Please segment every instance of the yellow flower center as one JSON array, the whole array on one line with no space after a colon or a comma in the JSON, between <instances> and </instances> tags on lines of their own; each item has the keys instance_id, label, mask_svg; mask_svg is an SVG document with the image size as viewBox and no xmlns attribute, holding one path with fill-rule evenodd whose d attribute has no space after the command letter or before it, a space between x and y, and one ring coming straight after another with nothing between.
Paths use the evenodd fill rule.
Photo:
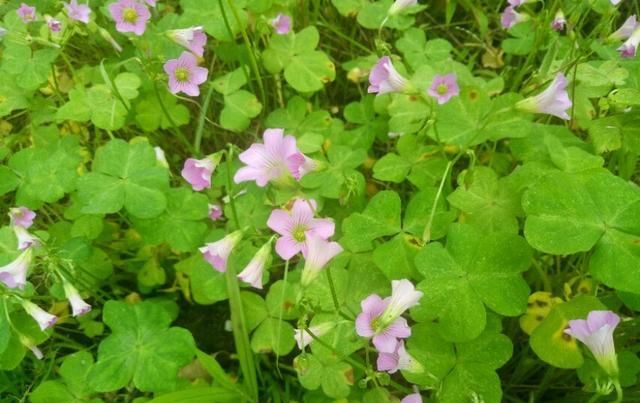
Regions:
<instances>
[{"instance_id":1,"label":"yellow flower center","mask_svg":"<svg viewBox=\"0 0 640 403\"><path fill-rule=\"evenodd\" d=\"M441 84L439 85L438 85L436 90L438 94L443 95L447 93L448 91L448 86L445 84Z\"/></svg>"},{"instance_id":2,"label":"yellow flower center","mask_svg":"<svg viewBox=\"0 0 640 403\"><path fill-rule=\"evenodd\" d=\"M296 226L292 232L292 237L298 242L304 242L306 238L305 234L306 228L303 226Z\"/></svg>"},{"instance_id":3,"label":"yellow flower center","mask_svg":"<svg viewBox=\"0 0 640 403\"><path fill-rule=\"evenodd\" d=\"M189 80L189 70L183 67L177 67L175 71L175 76L177 80L181 82L185 82Z\"/></svg>"},{"instance_id":4,"label":"yellow flower center","mask_svg":"<svg viewBox=\"0 0 640 403\"><path fill-rule=\"evenodd\" d=\"M122 15L123 15L123 20L128 23L134 23L137 21L138 15L135 9L133 8L125 8Z\"/></svg>"}]
</instances>

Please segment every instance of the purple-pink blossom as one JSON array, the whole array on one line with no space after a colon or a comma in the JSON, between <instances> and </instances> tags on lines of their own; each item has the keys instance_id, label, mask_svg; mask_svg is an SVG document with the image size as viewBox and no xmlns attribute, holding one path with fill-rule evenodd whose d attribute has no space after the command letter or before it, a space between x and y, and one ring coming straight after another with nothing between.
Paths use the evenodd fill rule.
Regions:
<instances>
[{"instance_id":1,"label":"purple-pink blossom","mask_svg":"<svg viewBox=\"0 0 640 403\"><path fill-rule=\"evenodd\" d=\"M427 92L432 97L436 98L438 104L443 104L449 101L453 96L458 96L460 91L455 73L452 73L444 75L437 75L434 77L431 85Z\"/></svg>"},{"instance_id":2,"label":"purple-pink blossom","mask_svg":"<svg viewBox=\"0 0 640 403\"><path fill-rule=\"evenodd\" d=\"M219 162L219 155L214 154L202 159L188 158L185 162L181 174L184 179L191 185L193 190L200 191L211 187L211 177Z\"/></svg>"},{"instance_id":3,"label":"purple-pink blossom","mask_svg":"<svg viewBox=\"0 0 640 403\"><path fill-rule=\"evenodd\" d=\"M74 286L65 281L64 286L65 295L69 302L72 308L72 316L77 317L85 314L91 311L92 307L82 299L78 291Z\"/></svg>"},{"instance_id":4,"label":"purple-pink blossom","mask_svg":"<svg viewBox=\"0 0 640 403\"><path fill-rule=\"evenodd\" d=\"M24 23L29 23L35 21L36 17L36 8L28 5L24 3L21 3L20 7L16 10L17 13Z\"/></svg>"},{"instance_id":5,"label":"purple-pink blossom","mask_svg":"<svg viewBox=\"0 0 640 403\"><path fill-rule=\"evenodd\" d=\"M116 30L121 33L132 32L140 37L145 31L147 22L151 16L150 12L145 4L135 0L118 0L118 1L109 5L108 9L112 17L116 22Z\"/></svg>"},{"instance_id":6,"label":"purple-pink blossom","mask_svg":"<svg viewBox=\"0 0 640 403\"><path fill-rule=\"evenodd\" d=\"M632 58L636 56L637 50L640 43L640 27L637 27L630 37L618 48L619 53L622 58Z\"/></svg>"},{"instance_id":7,"label":"purple-pink blossom","mask_svg":"<svg viewBox=\"0 0 640 403\"><path fill-rule=\"evenodd\" d=\"M202 57L204 53L204 48L207 41L207 37L202 26L198 26L188 28L172 30L167 32L168 37L176 43L198 56Z\"/></svg>"},{"instance_id":8,"label":"purple-pink blossom","mask_svg":"<svg viewBox=\"0 0 640 403\"><path fill-rule=\"evenodd\" d=\"M226 272L227 268L227 261L232 251L242 238L242 232L238 230L226 236L220 240L212 243L208 243L199 249L206 261L216 270L220 272Z\"/></svg>"},{"instance_id":9,"label":"purple-pink blossom","mask_svg":"<svg viewBox=\"0 0 640 403\"><path fill-rule=\"evenodd\" d=\"M371 338L374 345L379 352L393 353L396 349L399 339L407 338L411 335L411 331L405 318L399 317L389 323L383 323L381 318L389 304L389 298L383 300L380 296L373 294L363 300L361 303L362 312L357 316L355 324L357 334L363 337Z\"/></svg>"},{"instance_id":10,"label":"purple-pink blossom","mask_svg":"<svg viewBox=\"0 0 640 403\"><path fill-rule=\"evenodd\" d=\"M164 65L164 71L169 75L169 89L172 94L176 94L182 92L190 96L197 96L200 94L199 85L207 81L208 71L205 67L199 67L196 57L190 52L183 52L178 59L172 59L167 61Z\"/></svg>"},{"instance_id":11,"label":"purple-pink blossom","mask_svg":"<svg viewBox=\"0 0 640 403\"><path fill-rule=\"evenodd\" d=\"M400 340L397 344L396 349L393 353L379 353L376 364L377 364L377 370L387 372L392 374L400 370L404 370L415 373L422 372L423 368L406 350L404 345L404 341Z\"/></svg>"},{"instance_id":12,"label":"purple-pink blossom","mask_svg":"<svg viewBox=\"0 0 640 403\"><path fill-rule=\"evenodd\" d=\"M515 8L516 8L521 5L528 3L533 3L539 0L508 0L508 3Z\"/></svg>"},{"instance_id":13,"label":"purple-pink blossom","mask_svg":"<svg viewBox=\"0 0 640 403\"><path fill-rule=\"evenodd\" d=\"M19 226L25 229L31 227L36 216L35 212L25 207L17 207L15 208L11 208L9 211L10 222L12 226Z\"/></svg>"},{"instance_id":14,"label":"purple-pink blossom","mask_svg":"<svg viewBox=\"0 0 640 403\"><path fill-rule=\"evenodd\" d=\"M421 397L420 393L416 393L418 392L411 394L406 396L402 399L400 403L423 403L422 397Z\"/></svg>"},{"instance_id":15,"label":"purple-pink blossom","mask_svg":"<svg viewBox=\"0 0 640 403\"><path fill-rule=\"evenodd\" d=\"M302 350L313 341L313 337L310 335L312 334L317 337L321 337L333 329L336 325L336 323L329 321L322 323L318 325L313 325L306 329L294 329L294 339L299 349Z\"/></svg>"},{"instance_id":16,"label":"purple-pink blossom","mask_svg":"<svg viewBox=\"0 0 640 403\"><path fill-rule=\"evenodd\" d=\"M27 300L22 300L21 303L26 312L37 322L41 330L44 331L52 326L56 323L58 318L54 315L47 312L35 304Z\"/></svg>"},{"instance_id":17,"label":"purple-pink blossom","mask_svg":"<svg viewBox=\"0 0 640 403\"><path fill-rule=\"evenodd\" d=\"M418 0L395 0L393 4L390 7L388 11L388 15L394 15L409 7L414 6L418 4Z\"/></svg>"},{"instance_id":18,"label":"purple-pink blossom","mask_svg":"<svg viewBox=\"0 0 640 403\"><path fill-rule=\"evenodd\" d=\"M369 83L368 92L371 93L383 94L393 92L402 92L407 88L408 82L394 67L389 56L385 56L380 58L369 74Z\"/></svg>"},{"instance_id":19,"label":"purple-pink blossom","mask_svg":"<svg viewBox=\"0 0 640 403\"><path fill-rule=\"evenodd\" d=\"M516 108L523 111L533 113L541 113L553 115L565 120L571 119L566 110L572 107L572 102L569 98L568 93L566 89L568 84L566 77L562 73L558 73L548 88L538 95L521 100L516 104Z\"/></svg>"},{"instance_id":20,"label":"purple-pink blossom","mask_svg":"<svg viewBox=\"0 0 640 403\"><path fill-rule=\"evenodd\" d=\"M577 339L587 346L600 366L611 376L617 376L618 372L618 366L613 337L613 334L620 321L620 317L612 311L601 311L597 310L589 312L586 320L570 320L568 328L565 329L565 333Z\"/></svg>"},{"instance_id":21,"label":"purple-pink blossom","mask_svg":"<svg viewBox=\"0 0 640 403\"><path fill-rule=\"evenodd\" d=\"M264 144L258 143L254 143L246 150L239 155L240 161L247 165L238 170L234 177L234 182L239 183L246 181L255 181L258 186L263 187L269 182L273 181L286 183L288 179L293 178L298 179L304 175L307 171L307 160L300 152L297 147L295 137L288 135L284 135L284 129L266 129L263 135Z\"/></svg>"},{"instance_id":22,"label":"purple-pink blossom","mask_svg":"<svg viewBox=\"0 0 640 403\"><path fill-rule=\"evenodd\" d=\"M40 246L40 240L35 236L29 233L27 230L20 226L12 226L17 239L18 246L18 250L24 250L36 246Z\"/></svg>"},{"instance_id":23,"label":"purple-pink blossom","mask_svg":"<svg viewBox=\"0 0 640 403\"><path fill-rule=\"evenodd\" d=\"M509 29L518 23L526 21L530 18L527 14L517 12L513 6L508 6L503 11L501 15L501 24L504 29Z\"/></svg>"},{"instance_id":24,"label":"purple-pink blossom","mask_svg":"<svg viewBox=\"0 0 640 403\"><path fill-rule=\"evenodd\" d=\"M566 23L566 19L564 14L562 10L558 10L555 15L553 20L551 23L551 28L554 30L558 31L562 31L565 27Z\"/></svg>"},{"instance_id":25,"label":"purple-pink blossom","mask_svg":"<svg viewBox=\"0 0 640 403\"><path fill-rule=\"evenodd\" d=\"M619 28L608 37L613 40L625 40L629 38L637 28L640 28L640 24L638 23L636 15L630 15Z\"/></svg>"},{"instance_id":26,"label":"purple-pink blossom","mask_svg":"<svg viewBox=\"0 0 640 403\"><path fill-rule=\"evenodd\" d=\"M314 218L317 203L313 200L296 199L293 204L290 210L279 209L273 210L266 224L274 231L280 235L276 243L276 251L282 259L288 260L301 251L305 256L308 252L308 237L315 236L325 240L334 235L335 225L331 219ZM330 249L337 249L335 246Z\"/></svg>"},{"instance_id":27,"label":"purple-pink blossom","mask_svg":"<svg viewBox=\"0 0 640 403\"><path fill-rule=\"evenodd\" d=\"M223 213L222 207L218 204L208 204L208 217L213 221L221 220Z\"/></svg>"},{"instance_id":28,"label":"purple-pink blossom","mask_svg":"<svg viewBox=\"0 0 640 403\"><path fill-rule=\"evenodd\" d=\"M60 21L49 16L45 16L45 20L50 31L56 33L60 32L62 28L62 24Z\"/></svg>"},{"instance_id":29,"label":"purple-pink blossom","mask_svg":"<svg viewBox=\"0 0 640 403\"><path fill-rule=\"evenodd\" d=\"M314 234L311 234L306 237L306 252L303 251L305 259L305 265L304 265L301 277L301 285L304 287L308 286L319 274L322 269L337 255L343 251L341 245L336 242L329 241L321 237Z\"/></svg>"},{"instance_id":30,"label":"purple-pink blossom","mask_svg":"<svg viewBox=\"0 0 640 403\"><path fill-rule=\"evenodd\" d=\"M149 6L154 7L156 6L156 0L145 0L145 1Z\"/></svg>"},{"instance_id":31,"label":"purple-pink blossom","mask_svg":"<svg viewBox=\"0 0 640 403\"><path fill-rule=\"evenodd\" d=\"M77 0L72 0L68 3L64 3L66 12L71 19L87 24L89 22L90 18L91 11L90 7L86 4L78 4Z\"/></svg>"},{"instance_id":32,"label":"purple-pink blossom","mask_svg":"<svg viewBox=\"0 0 640 403\"><path fill-rule=\"evenodd\" d=\"M33 252L31 248L28 248L22 252L15 260L4 266L0 267L0 282L9 288L22 288L26 285L27 273L33 257Z\"/></svg>"},{"instance_id":33,"label":"purple-pink blossom","mask_svg":"<svg viewBox=\"0 0 640 403\"><path fill-rule=\"evenodd\" d=\"M285 14L279 13L276 17L271 20L271 24L275 30L277 34L281 35L285 35L289 33L291 29L291 17Z\"/></svg>"},{"instance_id":34,"label":"purple-pink blossom","mask_svg":"<svg viewBox=\"0 0 640 403\"><path fill-rule=\"evenodd\" d=\"M267 262L271 254L271 241L269 241L258 250L252 259L242 271L236 276L244 282L250 284L253 288L262 289L262 283L263 273Z\"/></svg>"}]
</instances>

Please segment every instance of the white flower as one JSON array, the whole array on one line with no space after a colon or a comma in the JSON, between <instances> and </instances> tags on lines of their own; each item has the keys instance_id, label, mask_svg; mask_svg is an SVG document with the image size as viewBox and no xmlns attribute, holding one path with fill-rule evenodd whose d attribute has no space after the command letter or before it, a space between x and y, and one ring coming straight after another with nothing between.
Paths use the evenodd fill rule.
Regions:
<instances>
[{"instance_id":1,"label":"white flower","mask_svg":"<svg viewBox=\"0 0 640 403\"><path fill-rule=\"evenodd\" d=\"M0 268L0 281L10 288L22 288L26 283L27 272L32 260L33 253L31 248L28 248L12 262Z\"/></svg>"},{"instance_id":2,"label":"white flower","mask_svg":"<svg viewBox=\"0 0 640 403\"><path fill-rule=\"evenodd\" d=\"M262 289L262 282L263 272L267 261L271 253L271 242L268 242L258 250L252 259L244 269L237 277L246 283L250 284L255 288Z\"/></svg>"},{"instance_id":3,"label":"white flower","mask_svg":"<svg viewBox=\"0 0 640 403\"><path fill-rule=\"evenodd\" d=\"M391 6L388 11L389 16L390 15L394 15L407 8L418 4L418 0L396 0Z\"/></svg>"},{"instance_id":4,"label":"white flower","mask_svg":"<svg viewBox=\"0 0 640 403\"><path fill-rule=\"evenodd\" d=\"M220 272L226 272L227 266L227 260L233 249L242 238L242 231L235 231L216 242L208 243L203 247L199 248L205 259L211 264L213 268Z\"/></svg>"},{"instance_id":5,"label":"white flower","mask_svg":"<svg viewBox=\"0 0 640 403\"><path fill-rule=\"evenodd\" d=\"M294 338L296 342L299 349L302 350L314 340L310 333L317 337L320 337L327 333L337 325L333 322L325 322L318 325L309 326L308 331L305 329L295 329L294 334Z\"/></svg>"},{"instance_id":6,"label":"white flower","mask_svg":"<svg viewBox=\"0 0 640 403\"><path fill-rule=\"evenodd\" d=\"M40 243L39 239L35 236L29 233L24 227L18 226L13 226L13 229L18 241L18 250L24 250L29 248L33 246L38 246Z\"/></svg>"},{"instance_id":7,"label":"white flower","mask_svg":"<svg viewBox=\"0 0 640 403\"><path fill-rule=\"evenodd\" d=\"M328 241L317 235L308 235L306 241L307 250L304 254L305 262L301 278L301 285L304 287L308 286L318 275L320 271L324 268L331 259L343 251L343 248L336 242Z\"/></svg>"},{"instance_id":8,"label":"white flower","mask_svg":"<svg viewBox=\"0 0 640 403\"><path fill-rule=\"evenodd\" d=\"M72 315L75 317L80 316L87 313L91 311L92 307L82 299L78 291L75 287L69 283L65 282L64 287L65 294L72 308Z\"/></svg>"},{"instance_id":9,"label":"white flower","mask_svg":"<svg viewBox=\"0 0 640 403\"><path fill-rule=\"evenodd\" d=\"M41 330L43 331L51 327L56 323L58 318L54 315L47 312L35 304L31 302L26 300L21 301L23 307L28 314L37 322Z\"/></svg>"}]
</instances>

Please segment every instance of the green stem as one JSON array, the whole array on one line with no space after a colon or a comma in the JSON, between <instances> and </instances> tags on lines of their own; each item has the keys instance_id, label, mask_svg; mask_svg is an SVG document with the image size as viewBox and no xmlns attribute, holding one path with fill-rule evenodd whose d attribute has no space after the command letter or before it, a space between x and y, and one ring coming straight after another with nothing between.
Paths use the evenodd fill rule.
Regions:
<instances>
[{"instance_id":1,"label":"green stem","mask_svg":"<svg viewBox=\"0 0 640 403\"><path fill-rule=\"evenodd\" d=\"M621 403L623 400L623 390L618 379L614 379L613 382L616 392L616 401L615 399L614 403Z\"/></svg>"},{"instance_id":2,"label":"green stem","mask_svg":"<svg viewBox=\"0 0 640 403\"><path fill-rule=\"evenodd\" d=\"M284 302L287 285L287 278L289 267L289 261L288 258L285 262L285 265L283 279L283 285L281 294L279 311L278 318L278 328L276 342L276 346L280 346L281 331L282 325L281 325L283 314ZM282 376L279 370L279 361L280 355L276 350L276 369L280 378Z\"/></svg>"},{"instance_id":3,"label":"green stem","mask_svg":"<svg viewBox=\"0 0 640 403\"><path fill-rule=\"evenodd\" d=\"M229 143L229 148L227 152L226 158L227 170L227 181L229 201L231 208L234 222L236 229L240 229L240 224L234 200L232 189L233 185L231 175L232 166L233 150L233 146Z\"/></svg>"},{"instance_id":4,"label":"green stem","mask_svg":"<svg viewBox=\"0 0 640 403\"><path fill-rule=\"evenodd\" d=\"M191 144L186 137L178 127L166 108L162 99L159 91L157 82L155 80L153 86L155 95L159 105L163 113L171 125L171 128L174 133L185 145L190 152L194 151L192 148Z\"/></svg>"},{"instance_id":5,"label":"green stem","mask_svg":"<svg viewBox=\"0 0 640 403\"><path fill-rule=\"evenodd\" d=\"M246 30L241 23L240 16L236 7L233 0L226 0L230 7L238 25L242 28L241 33L249 58L251 69L252 69L257 81L262 103L262 105L266 105L266 94L257 62L255 55L253 46L247 34Z\"/></svg>"},{"instance_id":6,"label":"green stem","mask_svg":"<svg viewBox=\"0 0 640 403\"><path fill-rule=\"evenodd\" d=\"M327 278L335 309L337 313L340 313L340 306L335 289L334 283L331 276L330 267L327 267L325 270Z\"/></svg>"},{"instance_id":7,"label":"green stem","mask_svg":"<svg viewBox=\"0 0 640 403\"><path fill-rule=\"evenodd\" d=\"M233 265L228 265L226 273L227 290L229 295L229 301L234 339L239 359L241 369L249 395L251 396L253 401L258 401L258 386L256 370L256 366L250 344L248 328L247 329L240 293L240 288ZM232 191L233 187L230 174L232 151L230 147L227 157L227 170L228 192L236 226L239 228L239 223L233 202Z\"/></svg>"},{"instance_id":8,"label":"green stem","mask_svg":"<svg viewBox=\"0 0 640 403\"><path fill-rule=\"evenodd\" d=\"M194 151L196 156L200 156L200 151L205 120L208 109L214 89L214 86L210 82L209 88L206 94L200 113L198 121L198 125L196 130L194 142Z\"/></svg>"},{"instance_id":9,"label":"green stem","mask_svg":"<svg viewBox=\"0 0 640 403\"><path fill-rule=\"evenodd\" d=\"M429 217L424 230L422 240L423 238L424 243L429 243L431 236L431 229L435 215L436 210L438 202L442 194L443 188L446 181L448 177L450 169L457 160L461 154L459 154L454 160L450 161L447 165L439 186Z\"/></svg>"}]
</instances>

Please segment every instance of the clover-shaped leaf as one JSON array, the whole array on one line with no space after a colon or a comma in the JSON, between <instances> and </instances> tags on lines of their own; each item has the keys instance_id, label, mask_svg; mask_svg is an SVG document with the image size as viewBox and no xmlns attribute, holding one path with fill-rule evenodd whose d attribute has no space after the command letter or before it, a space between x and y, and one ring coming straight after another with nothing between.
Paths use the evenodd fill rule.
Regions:
<instances>
[{"instance_id":1,"label":"clover-shaped leaf","mask_svg":"<svg viewBox=\"0 0 640 403\"><path fill-rule=\"evenodd\" d=\"M147 301L132 305L119 301L111 300L104 305L103 322L112 329L112 334L102 341L98 349L98 359L88 376L90 384L97 392L108 392L118 390L132 382L140 391L169 391L175 389L178 369L190 362L195 354L195 345L192 335L185 329L174 327L168 328L172 318L160 305Z\"/></svg>"},{"instance_id":2,"label":"clover-shaped leaf","mask_svg":"<svg viewBox=\"0 0 640 403\"><path fill-rule=\"evenodd\" d=\"M514 316L523 313L526 308L529 289L521 275L529 266L531 258L531 251L524 239L514 234L498 232L489 236L470 225L455 224L449 227L446 247L439 243L432 243L423 248L416 256L416 267L425 279L417 286L425 293L419 305L412 311L415 319L419 321L432 321L437 323L436 327L443 338L452 341L468 341L478 336L485 327L487 314L485 306L501 315Z\"/></svg>"},{"instance_id":3,"label":"clover-shaped leaf","mask_svg":"<svg viewBox=\"0 0 640 403\"><path fill-rule=\"evenodd\" d=\"M130 214L139 218L149 218L157 216L164 211L167 202L162 190L168 187L168 171L158 165L153 148L147 143L143 141L130 144L118 138L97 149L91 172L81 177L78 183L79 199L83 205L82 212L88 214L101 214L114 213L125 207Z\"/></svg>"},{"instance_id":4,"label":"clover-shaped leaf","mask_svg":"<svg viewBox=\"0 0 640 403\"><path fill-rule=\"evenodd\" d=\"M607 285L623 291L640 293L640 278L638 269L640 262L640 189L605 171L593 172L586 174L573 174L555 171L536 183L524 194L523 205L527 218L525 225L525 235L528 241L533 247L546 253L565 255L594 249L589 263L592 274Z\"/></svg>"}]
</instances>

